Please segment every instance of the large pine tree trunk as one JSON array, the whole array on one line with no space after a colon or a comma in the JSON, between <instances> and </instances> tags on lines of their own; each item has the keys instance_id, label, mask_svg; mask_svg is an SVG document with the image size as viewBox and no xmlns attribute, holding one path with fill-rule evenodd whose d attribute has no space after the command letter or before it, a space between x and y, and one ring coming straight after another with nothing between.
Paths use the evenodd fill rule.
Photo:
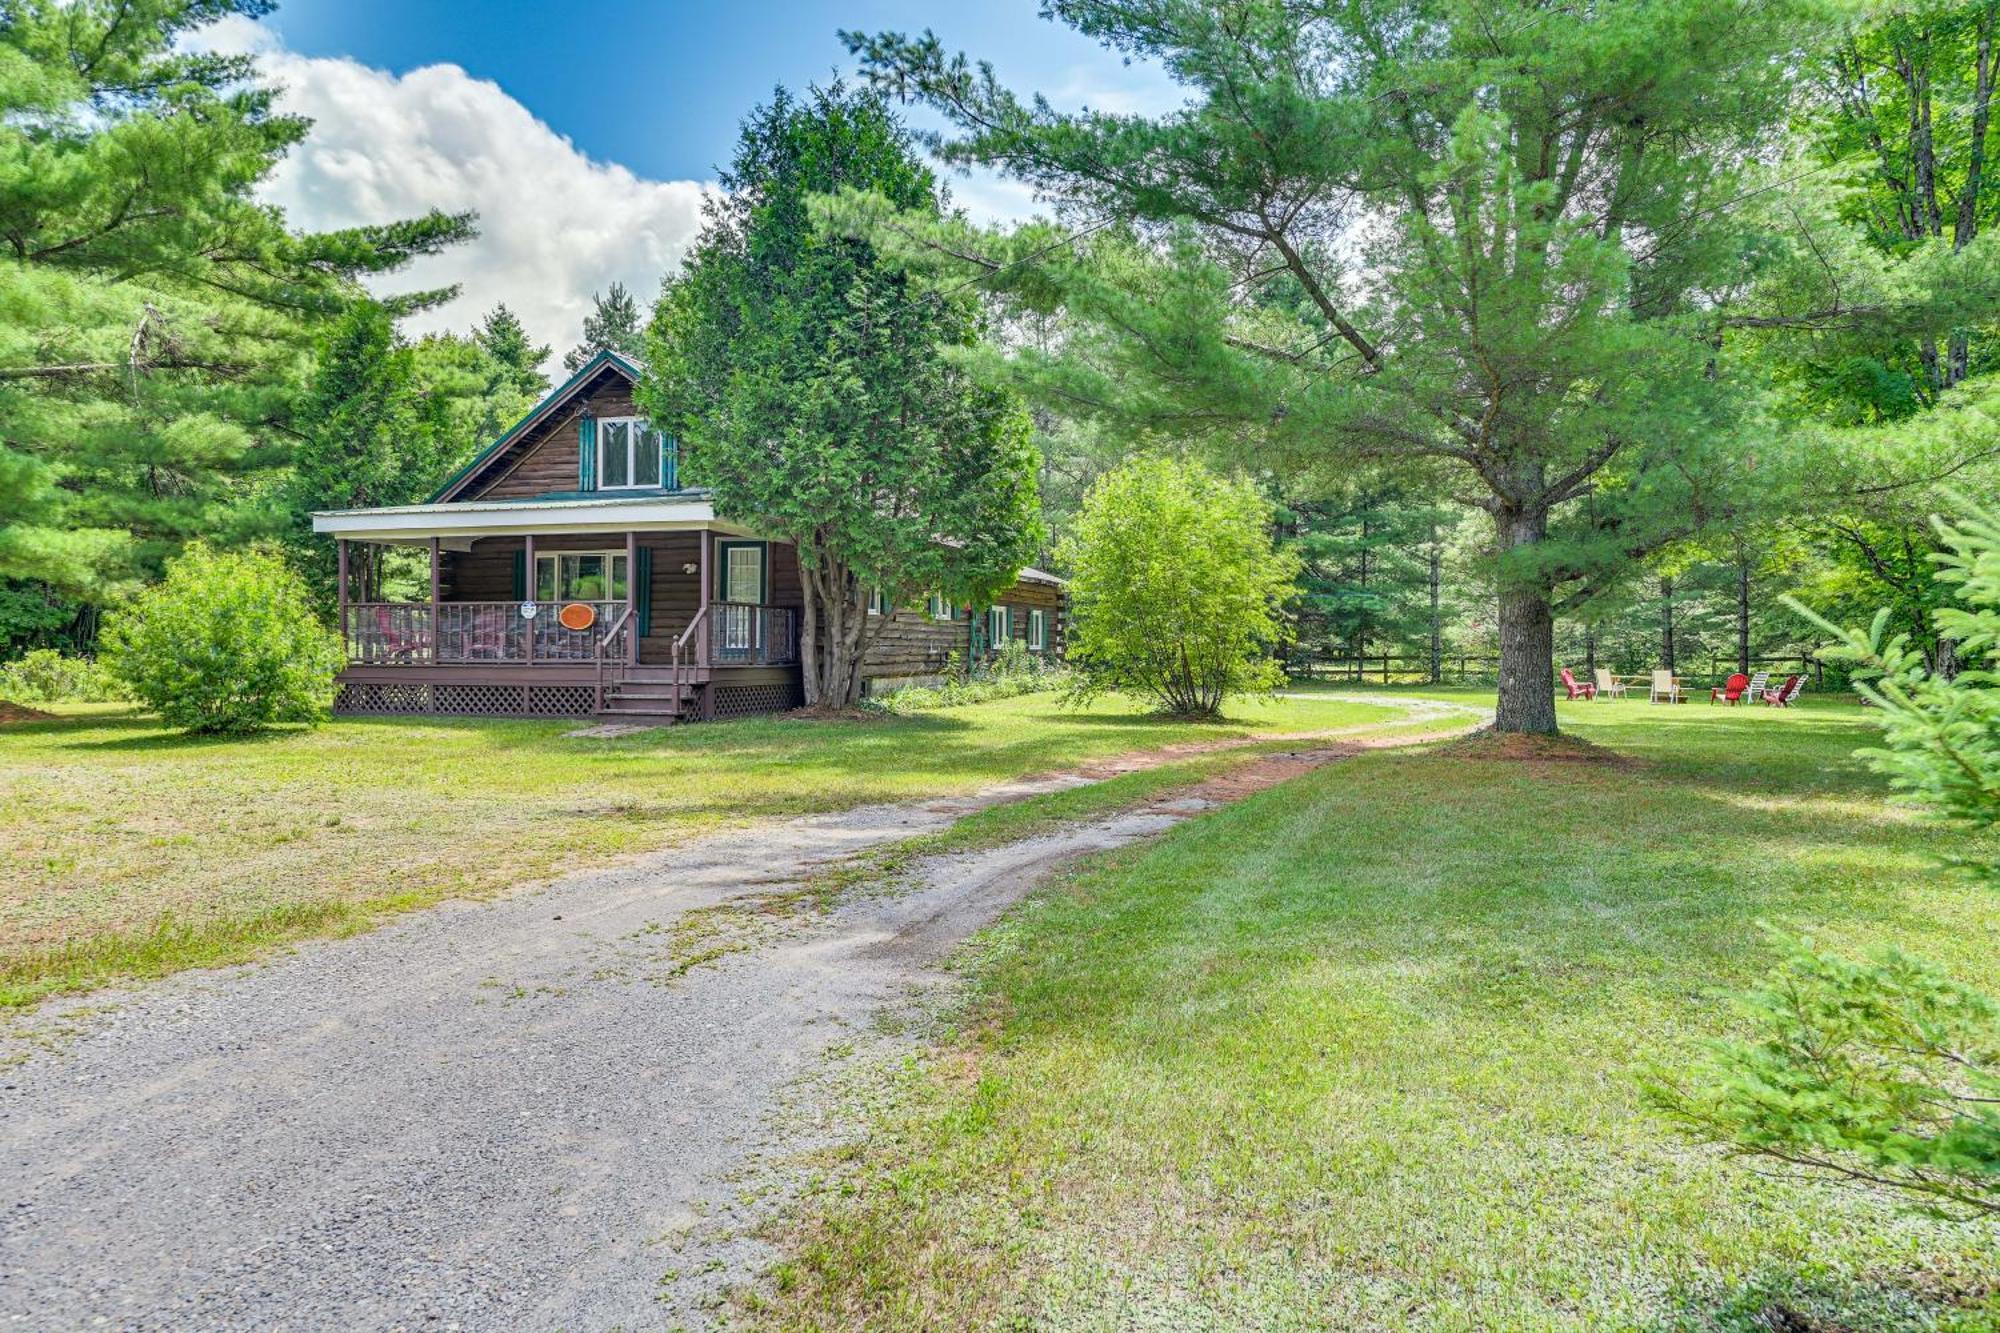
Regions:
<instances>
[{"instance_id":1,"label":"large pine tree trunk","mask_svg":"<svg viewBox=\"0 0 2000 1333\"><path fill-rule=\"evenodd\" d=\"M1662 600L1662 641L1661 666L1670 673L1676 672L1675 618L1673 598L1674 588L1672 579L1663 577L1660 581L1660 592Z\"/></svg>"},{"instance_id":2,"label":"large pine tree trunk","mask_svg":"<svg viewBox=\"0 0 2000 1333\"><path fill-rule=\"evenodd\" d=\"M1495 731L1553 735L1557 732L1554 692L1554 618L1549 587L1535 578L1503 578L1499 596L1499 686ZM1542 515L1503 511L1495 517L1502 550L1511 551L1536 544L1545 537L1546 521Z\"/></svg>"},{"instance_id":3,"label":"large pine tree trunk","mask_svg":"<svg viewBox=\"0 0 2000 1333\"><path fill-rule=\"evenodd\" d=\"M1441 559L1441 551L1434 526L1428 560L1429 636L1428 682L1434 685L1442 683Z\"/></svg>"},{"instance_id":4,"label":"large pine tree trunk","mask_svg":"<svg viewBox=\"0 0 2000 1333\"><path fill-rule=\"evenodd\" d=\"M1737 654L1737 670L1747 675L1750 671L1751 643L1750 620L1750 568L1747 559L1738 563L1736 620Z\"/></svg>"}]
</instances>

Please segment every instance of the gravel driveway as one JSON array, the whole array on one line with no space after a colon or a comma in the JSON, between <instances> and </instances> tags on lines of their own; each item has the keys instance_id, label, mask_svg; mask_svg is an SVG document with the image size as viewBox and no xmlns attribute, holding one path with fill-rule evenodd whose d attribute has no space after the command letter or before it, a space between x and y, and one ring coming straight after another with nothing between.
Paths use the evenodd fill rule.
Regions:
<instances>
[{"instance_id":1,"label":"gravel driveway","mask_svg":"<svg viewBox=\"0 0 2000 1333\"><path fill-rule=\"evenodd\" d=\"M490 904L446 904L357 938L315 943L262 965L189 974L71 1011L72 1036L0 1073L0 1321L27 1328L655 1328L697 1323L723 1280L754 1272L761 1258L752 1242L709 1234L690 1273L685 1242L742 1206L746 1171L801 1144L777 1108L825 1056L873 1030L874 1016L932 980L939 957L1022 895L1054 861L1155 833L1202 803L1183 799L1005 848L930 862L909 894L858 897L740 952L679 972L673 930L686 912L797 877L818 862L951 823L976 803L956 801L866 809L744 829ZM987 792L985 802L1086 780L1071 776Z\"/></svg>"}]
</instances>

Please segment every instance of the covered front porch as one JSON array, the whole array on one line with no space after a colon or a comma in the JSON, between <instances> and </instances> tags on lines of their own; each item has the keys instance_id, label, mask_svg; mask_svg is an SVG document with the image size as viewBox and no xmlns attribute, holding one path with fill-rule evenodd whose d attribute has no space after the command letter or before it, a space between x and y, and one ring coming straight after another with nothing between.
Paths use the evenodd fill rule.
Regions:
<instances>
[{"instance_id":1,"label":"covered front porch","mask_svg":"<svg viewBox=\"0 0 2000 1333\"><path fill-rule=\"evenodd\" d=\"M552 716L620 715L675 720L775 711L798 703L798 576L791 549L715 519L704 496L667 498L472 502L316 514L315 527L336 541L338 619L350 664L341 675L337 711ZM403 552L400 579L384 577L390 550ZM411 553L421 571L412 590Z\"/></svg>"}]
</instances>

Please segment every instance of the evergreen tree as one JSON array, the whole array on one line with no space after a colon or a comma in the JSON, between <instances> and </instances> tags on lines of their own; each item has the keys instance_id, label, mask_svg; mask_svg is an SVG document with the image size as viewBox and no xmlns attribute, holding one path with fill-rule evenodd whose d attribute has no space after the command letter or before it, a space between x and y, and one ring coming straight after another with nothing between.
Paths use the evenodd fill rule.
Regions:
<instances>
[{"instance_id":1,"label":"evergreen tree","mask_svg":"<svg viewBox=\"0 0 2000 1333\"><path fill-rule=\"evenodd\" d=\"M324 601L332 600L335 574L329 543L312 537L310 515L317 510L403 504L422 500L444 477L456 451L449 394L425 391L417 352L397 332L390 310L378 302L359 302L329 328L319 346L316 365L299 407L300 417L312 426L295 453L294 469L286 489L294 560Z\"/></svg>"},{"instance_id":2,"label":"evergreen tree","mask_svg":"<svg viewBox=\"0 0 2000 1333\"><path fill-rule=\"evenodd\" d=\"M937 184L878 95L851 93L837 84L797 100L782 90L745 123L734 163L682 272L667 284L652 322L647 373L637 396L652 420L681 440L684 478L712 489L718 512L796 546L805 588L801 643L807 703L837 709L858 701L862 657L890 616L865 613L871 591L899 609L936 592L976 604L1010 581L1039 544L1034 453L1028 416L1009 394L978 386L947 353L968 348L979 336L976 311L966 298L914 291L904 273L880 263L871 244L819 231L809 217L809 198L846 187L877 190L903 208L939 212Z\"/></svg>"},{"instance_id":3,"label":"evergreen tree","mask_svg":"<svg viewBox=\"0 0 2000 1333\"><path fill-rule=\"evenodd\" d=\"M646 328L638 306L622 283L613 282L606 294L593 293L593 311L584 320L582 341L564 357L565 371L573 374L601 350L612 350L634 359L644 356Z\"/></svg>"},{"instance_id":4,"label":"evergreen tree","mask_svg":"<svg viewBox=\"0 0 2000 1333\"><path fill-rule=\"evenodd\" d=\"M1272 461L1422 459L1453 471L1453 485L1490 517L1499 560L1500 730L1552 732L1554 618L1630 573L1635 559L1728 510L1740 395L1715 358L1724 298L1747 282L1755 253L1736 208L1789 104L1788 76L1814 13L1809 3L1620 0L1587 8L1368 0L1305 12L1284 0L1054 0L1050 12L1107 45L1161 62L1180 82L1188 100L1163 117L1060 112L1041 99L1022 100L931 37L847 37L877 85L922 97L958 130L935 145L948 161L997 165L1083 218L1130 220L1126 229L1094 227L1081 259L1076 236L1044 224L1001 236L889 217L878 202L851 198L826 210L830 219L1031 307L1060 306L1093 331L1051 356L1019 355L1008 369L1033 392L1152 428L1261 445Z\"/></svg>"},{"instance_id":5,"label":"evergreen tree","mask_svg":"<svg viewBox=\"0 0 2000 1333\"><path fill-rule=\"evenodd\" d=\"M534 346L517 316L503 303L496 306L476 328L473 339L498 370L492 388L496 391L504 387L533 401L547 394L550 386L540 367L550 353L549 345Z\"/></svg>"},{"instance_id":6,"label":"evergreen tree","mask_svg":"<svg viewBox=\"0 0 2000 1333\"><path fill-rule=\"evenodd\" d=\"M358 295L357 277L384 272L468 235L470 219L433 214L417 221L310 236L287 231L279 213L253 199L254 189L309 129L304 119L277 115L249 57L188 54L177 43L188 31L231 13L255 17L270 9L262 0L17 0L0 7L0 350L0 577L92 597L120 581L147 575L191 536L226 542L265 530L269 517L254 503L285 463L300 420L293 412L317 325ZM442 293L403 298L406 309Z\"/></svg>"}]
</instances>

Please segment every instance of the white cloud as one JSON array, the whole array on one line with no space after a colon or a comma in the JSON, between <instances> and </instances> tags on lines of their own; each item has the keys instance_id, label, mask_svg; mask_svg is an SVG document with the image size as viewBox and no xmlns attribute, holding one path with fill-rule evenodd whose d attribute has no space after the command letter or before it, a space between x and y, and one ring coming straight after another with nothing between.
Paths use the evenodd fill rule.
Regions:
<instances>
[{"instance_id":1,"label":"white cloud","mask_svg":"<svg viewBox=\"0 0 2000 1333\"><path fill-rule=\"evenodd\" d=\"M269 178L261 193L301 229L320 230L410 218L433 208L477 212L480 237L380 282L385 291L460 285L458 299L406 322L411 332L466 328L503 300L558 357L578 340L593 294L619 280L647 304L699 231L703 201L718 188L714 182L648 180L617 164L592 160L498 85L450 64L427 65L398 75L344 58L308 57L289 51L275 28L231 15L193 35L190 47L257 54L265 78L281 88L280 107L313 119L315 128ZM1100 64L1071 66L1051 100L1059 107L1154 115L1178 104L1184 94L1156 65L1128 61L1114 72ZM1027 186L986 169L942 172L956 202L979 222L1011 222L1048 212ZM934 116L911 110L916 123L937 124Z\"/></svg>"},{"instance_id":2,"label":"white cloud","mask_svg":"<svg viewBox=\"0 0 2000 1333\"><path fill-rule=\"evenodd\" d=\"M314 120L314 130L268 180L261 196L282 207L295 226L317 230L404 219L432 209L477 211L480 237L439 256L423 259L381 285L400 290L460 284L458 299L407 321L411 332L466 328L503 300L521 317L531 334L560 354L577 341L594 292L620 280L647 304L700 229L702 200L716 188L712 182L646 180L617 164L593 161L493 82L474 78L457 65L428 65L399 76L343 58L311 58L287 51L269 27L233 17L204 30L199 44L208 49L256 52L265 77L282 88L280 107Z\"/></svg>"}]
</instances>

